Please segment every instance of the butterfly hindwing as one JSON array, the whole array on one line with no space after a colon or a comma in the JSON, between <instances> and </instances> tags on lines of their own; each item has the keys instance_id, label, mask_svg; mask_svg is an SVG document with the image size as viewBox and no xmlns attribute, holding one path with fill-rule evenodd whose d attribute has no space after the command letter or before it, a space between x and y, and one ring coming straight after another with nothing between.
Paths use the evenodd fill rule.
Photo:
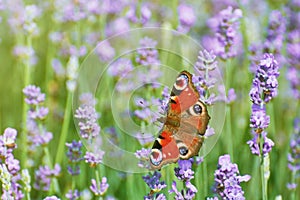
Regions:
<instances>
[{"instance_id":1,"label":"butterfly hindwing","mask_svg":"<svg viewBox=\"0 0 300 200\"><path fill-rule=\"evenodd\" d=\"M167 117L163 120L164 124L159 136L155 141L152 148L150 156L150 161L152 169L159 169L164 165L169 163L176 162L180 159L188 159L198 154L199 151L203 143L203 137L200 135L204 135L208 122L210 118L207 111L205 104L199 100L200 96L193 83L192 82L192 76L188 71L183 71L178 76L173 86L168 106Z\"/></svg>"}]
</instances>

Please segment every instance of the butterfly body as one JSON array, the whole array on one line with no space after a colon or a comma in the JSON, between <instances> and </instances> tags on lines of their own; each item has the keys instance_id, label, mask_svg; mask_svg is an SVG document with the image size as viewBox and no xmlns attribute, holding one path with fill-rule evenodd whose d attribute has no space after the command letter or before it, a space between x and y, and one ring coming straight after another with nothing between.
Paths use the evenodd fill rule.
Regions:
<instances>
[{"instance_id":1,"label":"butterfly body","mask_svg":"<svg viewBox=\"0 0 300 200\"><path fill-rule=\"evenodd\" d=\"M210 118L207 111L205 104L199 100L200 97L198 92L192 82L192 75L186 71L182 71L178 76L173 86L170 99L168 105L167 116L162 120L164 124L159 136L155 141L152 148L150 156L151 169L159 169L166 164L178 161L178 159L188 159L198 154L199 151L203 143L203 134L204 136Z\"/></svg>"}]
</instances>

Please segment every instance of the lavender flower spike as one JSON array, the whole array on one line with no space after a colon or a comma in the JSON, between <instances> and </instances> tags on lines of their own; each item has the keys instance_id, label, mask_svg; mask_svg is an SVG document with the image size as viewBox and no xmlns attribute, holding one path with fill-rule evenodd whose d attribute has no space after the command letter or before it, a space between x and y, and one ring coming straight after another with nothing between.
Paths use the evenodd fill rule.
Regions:
<instances>
[{"instance_id":1,"label":"lavender flower spike","mask_svg":"<svg viewBox=\"0 0 300 200\"><path fill-rule=\"evenodd\" d=\"M97 183L95 179L92 179L91 182L92 183L90 187L91 191L95 194L93 195L99 196L103 196L106 192L109 186L109 184L107 182L107 178L105 177L103 177L101 183Z\"/></svg>"},{"instance_id":2,"label":"lavender flower spike","mask_svg":"<svg viewBox=\"0 0 300 200\"><path fill-rule=\"evenodd\" d=\"M250 180L251 176L249 175L240 176L237 164L231 163L229 155L224 155L219 157L218 169L216 170L214 175L215 177L215 184L214 191L223 199L228 199L232 200L237 199L241 200L245 199L244 195L244 191L242 189L240 185L241 182L246 182Z\"/></svg>"}]
</instances>

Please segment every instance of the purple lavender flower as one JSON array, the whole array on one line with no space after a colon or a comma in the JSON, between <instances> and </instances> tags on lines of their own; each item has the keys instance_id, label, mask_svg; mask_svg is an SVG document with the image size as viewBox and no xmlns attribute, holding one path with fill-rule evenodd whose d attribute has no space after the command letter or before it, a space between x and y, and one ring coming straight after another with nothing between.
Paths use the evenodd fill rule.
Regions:
<instances>
[{"instance_id":1,"label":"purple lavender flower","mask_svg":"<svg viewBox=\"0 0 300 200\"><path fill-rule=\"evenodd\" d=\"M43 93L41 93L41 89L38 87L34 85L30 85L26 87L23 90L24 95L26 96L25 101L27 104L32 105L39 105L39 104L44 102L45 100L45 94Z\"/></svg>"},{"instance_id":2,"label":"purple lavender flower","mask_svg":"<svg viewBox=\"0 0 300 200\"><path fill-rule=\"evenodd\" d=\"M103 196L106 192L109 186L109 184L107 182L107 178L105 177L103 177L101 183L97 183L95 179L93 179L91 180L91 184L90 188L92 192L93 192L95 196Z\"/></svg>"},{"instance_id":3,"label":"purple lavender flower","mask_svg":"<svg viewBox=\"0 0 300 200\"><path fill-rule=\"evenodd\" d=\"M128 31L130 28L130 26L127 19L123 17L119 18L109 23L108 24L105 31L106 32L106 36L109 37L115 34L120 34L120 33Z\"/></svg>"},{"instance_id":4,"label":"purple lavender flower","mask_svg":"<svg viewBox=\"0 0 300 200\"><path fill-rule=\"evenodd\" d=\"M73 192L73 190L69 190L68 192L65 196L67 199L72 200L76 200L80 198L80 193L76 188Z\"/></svg>"},{"instance_id":5,"label":"purple lavender flower","mask_svg":"<svg viewBox=\"0 0 300 200\"><path fill-rule=\"evenodd\" d=\"M277 95L277 91L278 85L277 77L279 76L279 70L278 72L279 67L277 62L272 54L264 54L264 58L260 61L260 63L257 67L255 77L253 81L252 88L249 93L251 100L254 104L260 105L263 102L267 103L268 102Z\"/></svg>"},{"instance_id":6,"label":"purple lavender flower","mask_svg":"<svg viewBox=\"0 0 300 200\"><path fill-rule=\"evenodd\" d=\"M133 70L133 66L131 60L125 58L121 58L112 63L108 69L108 74L115 77L122 77L126 76L126 74Z\"/></svg>"},{"instance_id":7,"label":"purple lavender flower","mask_svg":"<svg viewBox=\"0 0 300 200\"><path fill-rule=\"evenodd\" d=\"M91 164L89 165L93 167L102 162L103 156L105 152L100 150L98 150L98 151L94 153L95 152L86 152L85 157L84 155L85 162Z\"/></svg>"},{"instance_id":8,"label":"purple lavender flower","mask_svg":"<svg viewBox=\"0 0 300 200\"><path fill-rule=\"evenodd\" d=\"M223 199L245 199L244 195L244 191L243 191L241 186L240 185L241 182L246 182L250 180L250 175L248 175L240 176L239 173L238 166L230 161L230 156L228 155L224 155L219 157L218 169L216 170L214 174L215 178L215 182L214 191Z\"/></svg>"},{"instance_id":9,"label":"purple lavender flower","mask_svg":"<svg viewBox=\"0 0 300 200\"><path fill-rule=\"evenodd\" d=\"M192 169L193 159L188 159L190 160L179 160L178 163L179 167L178 168L174 168L175 174L175 175L179 180L186 181L194 178L194 171Z\"/></svg>"},{"instance_id":10,"label":"purple lavender flower","mask_svg":"<svg viewBox=\"0 0 300 200\"><path fill-rule=\"evenodd\" d=\"M263 52L268 53L273 53L278 60L281 50L284 38L284 36L286 29L286 24L285 19L282 15L280 11L276 10L274 11L272 11L269 18L269 24L268 24L266 40L263 45Z\"/></svg>"},{"instance_id":11,"label":"purple lavender flower","mask_svg":"<svg viewBox=\"0 0 300 200\"><path fill-rule=\"evenodd\" d=\"M266 113L265 104L269 102L273 98L277 95L278 82L277 78L279 74L277 62L272 54L264 54L264 58L257 67L256 73L253 82L249 95L253 103L252 108L252 114L250 120L250 127L253 128L252 135L253 133L253 139L247 142L250 148L251 152L255 155L262 155L266 156L271 150L274 145L273 141L267 137L267 132L263 131L269 126L270 121L270 117ZM263 142L260 141L263 140Z\"/></svg>"},{"instance_id":12,"label":"purple lavender flower","mask_svg":"<svg viewBox=\"0 0 300 200\"><path fill-rule=\"evenodd\" d=\"M156 171L151 175L147 175L142 177L145 182L151 190L151 191L148 195L144 196L144 199L153 199L155 195L156 196L159 196L159 192L164 188L166 187L166 185L164 181L160 181L161 175L158 171ZM163 199L163 196L159 197Z\"/></svg>"},{"instance_id":13,"label":"purple lavender flower","mask_svg":"<svg viewBox=\"0 0 300 200\"><path fill-rule=\"evenodd\" d=\"M37 57L36 57L34 49L31 47L24 46L18 45L14 47L13 53L21 62L25 64L25 62L29 61L30 65L30 66L34 66L37 62Z\"/></svg>"},{"instance_id":14,"label":"purple lavender flower","mask_svg":"<svg viewBox=\"0 0 300 200\"><path fill-rule=\"evenodd\" d=\"M36 179L35 177L36 182L34 184L34 188L38 190L47 191L49 191L51 182L51 178L56 177L60 174L61 169L59 165L57 163L52 171L49 166L45 165L46 166L40 166L38 170L35 173Z\"/></svg>"},{"instance_id":15,"label":"purple lavender flower","mask_svg":"<svg viewBox=\"0 0 300 200\"><path fill-rule=\"evenodd\" d=\"M95 52L103 62L107 62L111 60L112 60L115 55L115 51L114 49L107 40L100 42L97 46L95 50Z\"/></svg>"},{"instance_id":16,"label":"purple lavender flower","mask_svg":"<svg viewBox=\"0 0 300 200\"><path fill-rule=\"evenodd\" d=\"M268 53L274 55L274 56L280 63L284 62L284 58L283 57L280 53L281 51L285 33L286 31L286 22L280 11L274 10L270 14L268 27L266 31L267 35L265 40L263 44L252 44L249 49L251 54L250 59L251 60L250 71L255 72L257 67L255 66L259 64L259 63L261 59L261 54L264 53Z\"/></svg>"},{"instance_id":17,"label":"purple lavender flower","mask_svg":"<svg viewBox=\"0 0 300 200\"><path fill-rule=\"evenodd\" d=\"M236 42L238 36L237 34L237 30L239 26L239 20L242 16L242 11L239 9L233 9L233 8L229 6L228 8L221 11L217 17L212 19L208 22L210 27L216 32L216 36L220 45L223 49L218 49L217 53L221 58L226 60L227 59L235 56L237 52L236 52L235 48Z\"/></svg>"},{"instance_id":18,"label":"purple lavender flower","mask_svg":"<svg viewBox=\"0 0 300 200\"><path fill-rule=\"evenodd\" d=\"M178 191L176 182L174 180L172 184L172 189L170 190L169 191L170 194L174 193L175 195L174 199L175 198L177 200L190 200L194 199L195 195L198 191L196 187L193 185L192 185L190 181L187 181L185 184L186 190L184 191L185 190Z\"/></svg>"},{"instance_id":19,"label":"purple lavender flower","mask_svg":"<svg viewBox=\"0 0 300 200\"><path fill-rule=\"evenodd\" d=\"M81 105L94 106L96 105L97 101L94 96L93 94L88 92L89 93L84 93L80 95L79 100Z\"/></svg>"},{"instance_id":20,"label":"purple lavender flower","mask_svg":"<svg viewBox=\"0 0 300 200\"><path fill-rule=\"evenodd\" d=\"M194 172L192 169L193 160L192 158L188 160L179 160L178 163L179 167L178 168L174 168L175 176L180 180L184 182L184 189L183 189L179 192L176 187L176 182L174 181L172 185L172 189L168 191L170 192L168 193L175 193L175 199L193 199L195 196L197 192L197 190L195 186L189 181L194 178Z\"/></svg>"},{"instance_id":21,"label":"purple lavender flower","mask_svg":"<svg viewBox=\"0 0 300 200\"><path fill-rule=\"evenodd\" d=\"M141 17L140 18L137 16L136 5L132 5L126 14L126 16L131 22L136 23L140 23L144 25L145 24L149 21L152 15L152 14L151 10L150 10L148 5L143 4L141 7L140 14Z\"/></svg>"},{"instance_id":22,"label":"purple lavender flower","mask_svg":"<svg viewBox=\"0 0 300 200\"><path fill-rule=\"evenodd\" d=\"M290 83L291 88L292 90L292 94L296 99L300 99L300 72L299 68L300 64L300 33L299 29L291 30L288 34L287 50L288 62L288 70L286 76Z\"/></svg>"},{"instance_id":23,"label":"purple lavender flower","mask_svg":"<svg viewBox=\"0 0 300 200\"><path fill-rule=\"evenodd\" d=\"M69 160L70 165L67 166L68 171L72 176L80 174L80 168L78 164L83 159L82 154L82 153L81 149L82 145L81 141L75 142L77 141L73 140L72 143L66 143L67 148L68 146L67 156Z\"/></svg>"},{"instance_id":24,"label":"purple lavender flower","mask_svg":"<svg viewBox=\"0 0 300 200\"><path fill-rule=\"evenodd\" d=\"M140 47L142 48L137 49L137 53L136 62L141 65L146 66L150 65L159 64L160 62L158 56L158 52L156 48L157 42L154 40L148 37L146 37L140 40Z\"/></svg>"},{"instance_id":25,"label":"purple lavender flower","mask_svg":"<svg viewBox=\"0 0 300 200\"><path fill-rule=\"evenodd\" d=\"M37 147L39 146L48 144L52 139L53 138L53 134L45 129L45 127L43 127L40 129L37 122L31 119L28 119L27 122L28 140L29 146L29 150L33 152L36 148Z\"/></svg>"},{"instance_id":26,"label":"purple lavender flower","mask_svg":"<svg viewBox=\"0 0 300 200\"><path fill-rule=\"evenodd\" d=\"M288 154L288 168L292 171L292 175L293 177L290 183L289 184L289 188L292 189L293 189L298 186L297 185L296 178L299 177L300 171L300 118L296 118L294 122L294 128L293 133L290 140L290 151Z\"/></svg>"},{"instance_id":27,"label":"purple lavender flower","mask_svg":"<svg viewBox=\"0 0 300 200\"><path fill-rule=\"evenodd\" d=\"M141 150L137 150L135 153L136 158L140 159L139 160L138 166L142 168L145 168L150 169L150 165L149 158L151 151L151 149L147 149L143 148Z\"/></svg>"},{"instance_id":28,"label":"purple lavender flower","mask_svg":"<svg viewBox=\"0 0 300 200\"><path fill-rule=\"evenodd\" d=\"M180 4L178 7L178 9L179 25L177 29L180 32L186 33L189 32L190 28L195 24L196 20L196 16L194 12L194 10L191 6L184 4Z\"/></svg>"},{"instance_id":29,"label":"purple lavender flower","mask_svg":"<svg viewBox=\"0 0 300 200\"><path fill-rule=\"evenodd\" d=\"M200 95L200 97L207 105L211 105L212 104L219 99L226 99L225 95L220 94L218 97L213 93L209 93L209 97L208 94L208 90L215 87L216 81L217 81L215 77L215 70L217 66L216 56L214 55L213 51L208 52L208 51L204 49L203 51L199 51L198 58L195 64L194 65L195 74L192 79L193 82Z\"/></svg>"},{"instance_id":30,"label":"purple lavender flower","mask_svg":"<svg viewBox=\"0 0 300 200\"><path fill-rule=\"evenodd\" d=\"M76 117L79 121L78 123L80 130L80 135L85 139L93 138L99 135L101 129L97 122L99 116L94 107L94 106L87 105L83 105L76 110L75 115L75 119Z\"/></svg>"},{"instance_id":31,"label":"purple lavender flower","mask_svg":"<svg viewBox=\"0 0 300 200\"><path fill-rule=\"evenodd\" d=\"M134 111L134 115L140 119L143 120L147 121L151 123L155 121L156 121L159 116L160 115L156 112L161 106L159 99L152 99L152 102L150 102L140 97L137 97L135 100L135 105L139 107L140 108Z\"/></svg>"}]
</instances>

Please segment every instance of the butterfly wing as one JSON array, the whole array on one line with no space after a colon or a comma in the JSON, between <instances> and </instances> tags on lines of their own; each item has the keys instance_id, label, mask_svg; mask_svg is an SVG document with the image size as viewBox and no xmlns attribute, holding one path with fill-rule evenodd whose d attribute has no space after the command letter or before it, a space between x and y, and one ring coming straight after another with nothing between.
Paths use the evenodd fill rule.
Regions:
<instances>
[{"instance_id":1,"label":"butterfly wing","mask_svg":"<svg viewBox=\"0 0 300 200\"><path fill-rule=\"evenodd\" d=\"M203 142L203 138L199 135L204 135L208 122L210 118L205 105L199 100L199 94L192 82L192 76L188 71L183 71L178 76L172 88L170 100L168 106L167 116L159 136L155 141L150 156L150 161L152 169L159 169L164 165L169 163L176 162L179 158L183 159L187 159L198 154Z\"/></svg>"}]
</instances>

